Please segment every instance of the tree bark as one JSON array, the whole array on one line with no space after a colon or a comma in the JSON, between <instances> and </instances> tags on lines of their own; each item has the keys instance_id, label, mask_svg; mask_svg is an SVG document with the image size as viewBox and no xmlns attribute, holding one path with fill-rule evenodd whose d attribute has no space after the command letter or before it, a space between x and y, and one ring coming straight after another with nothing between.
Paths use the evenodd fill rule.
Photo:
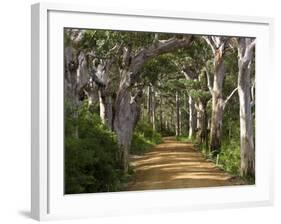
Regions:
<instances>
[{"instance_id":1,"label":"tree bark","mask_svg":"<svg viewBox=\"0 0 281 224\"><path fill-rule=\"evenodd\" d=\"M177 90L175 95L176 107L176 123L175 127L176 131L176 136L179 136L180 134L180 114L179 109L180 111L179 106L179 94Z\"/></svg>"},{"instance_id":2,"label":"tree bark","mask_svg":"<svg viewBox=\"0 0 281 224\"><path fill-rule=\"evenodd\" d=\"M114 128L115 133L116 131L119 146L120 148L120 161L122 164L125 174L128 170L129 163L128 162L128 157L134 128L139 118L140 112L140 108L137 101L138 96L132 96L132 95L128 88L123 88L120 86L116 99L115 104Z\"/></svg>"},{"instance_id":3,"label":"tree bark","mask_svg":"<svg viewBox=\"0 0 281 224\"><path fill-rule=\"evenodd\" d=\"M149 84L147 92L147 118L149 123L151 123L151 114L152 116L151 110L152 112L151 108L152 102L151 104L152 99L151 94L152 96L151 91L151 87Z\"/></svg>"},{"instance_id":4,"label":"tree bark","mask_svg":"<svg viewBox=\"0 0 281 224\"><path fill-rule=\"evenodd\" d=\"M214 80L213 84L212 101L212 113L211 124L210 145L210 150L216 154L220 152L221 143L222 125L223 111L223 107L224 101L222 95L223 86L223 82L225 75L225 67L224 65L223 58L218 56L223 54L222 50L221 52L217 53L216 53L214 61Z\"/></svg>"},{"instance_id":5,"label":"tree bark","mask_svg":"<svg viewBox=\"0 0 281 224\"><path fill-rule=\"evenodd\" d=\"M240 106L240 139L241 169L241 176L255 176L255 151L253 133L253 122L251 106L251 76L250 78L251 70L251 66L253 58L253 51L255 42L250 38L239 38L238 43L238 54L239 58L238 63L239 70L238 77L238 91Z\"/></svg>"},{"instance_id":6,"label":"tree bark","mask_svg":"<svg viewBox=\"0 0 281 224\"><path fill-rule=\"evenodd\" d=\"M110 95L108 96L105 95L101 89L99 91L98 89L99 98L100 116L102 123L106 125L109 130L113 130L113 111L112 98Z\"/></svg>"},{"instance_id":7,"label":"tree bark","mask_svg":"<svg viewBox=\"0 0 281 224\"><path fill-rule=\"evenodd\" d=\"M151 105L152 115L152 125L154 132L156 129L156 107L155 94L155 90L152 85L152 95L151 97L152 101L151 99L152 107Z\"/></svg>"},{"instance_id":8,"label":"tree bark","mask_svg":"<svg viewBox=\"0 0 281 224\"><path fill-rule=\"evenodd\" d=\"M81 103L81 94L83 94L83 89L88 82L90 77L88 71L87 67L86 56L83 52L79 52L71 47L65 47L65 56L64 60L65 66L65 74L64 82L65 90L64 95L65 93L65 100L70 104L68 105L72 108L73 114L72 116L74 120L77 120L79 115L78 110ZM79 136L78 130L78 126L75 126L75 131L74 129L73 137L78 138Z\"/></svg>"},{"instance_id":9,"label":"tree bark","mask_svg":"<svg viewBox=\"0 0 281 224\"><path fill-rule=\"evenodd\" d=\"M196 125L197 121L197 114L195 108L194 101L190 95L189 98L189 137L190 139L194 138L195 134Z\"/></svg>"},{"instance_id":10,"label":"tree bark","mask_svg":"<svg viewBox=\"0 0 281 224\"><path fill-rule=\"evenodd\" d=\"M164 131L163 130L163 117L162 102L162 96L160 92L160 101L159 105L160 115L160 132Z\"/></svg>"},{"instance_id":11,"label":"tree bark","mask_svg":"<svg viewBox=\"0 0 281 224\"><path fill-rule=\"evenodd\" d=\"M210 138L210 149L214 155L218 154L220 152L221 144L222 126L222 122L224 106L224 101L222 93L223 89L223 83L225 76L225 68L224 64L223 57L225 50L225 46L227 39L223 37L218 37L210 36L205 38L206 42L208 43L212 50L214 58L213 62L214 66L214 74L213 85L210 89L212 96L212 108ZM210 87L210 83L209 84Z\"/></svg>"}]
</instances>

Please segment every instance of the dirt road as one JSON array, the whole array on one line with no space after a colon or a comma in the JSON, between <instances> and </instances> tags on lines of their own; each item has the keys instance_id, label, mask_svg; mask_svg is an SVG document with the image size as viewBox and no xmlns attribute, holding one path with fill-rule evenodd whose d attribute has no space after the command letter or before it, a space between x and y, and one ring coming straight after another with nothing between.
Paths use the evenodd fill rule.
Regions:
<instances>
[{"instance_id":1,"label":"dirt road","mask_svg":"<svg viewBox=\"0 0 281 224\"><path fill-rule=\"evenodd\" d=\"M141 156L132 156L130 163L133 166L135 173L125 190L139 190L160 189L183 188L205 187L222 186L237 185L242 183L217 167L211 162L205 160L201 153L195 150L194 146L190 143L177 142L174 137L164 138L164 142L156 146L149 152Z\"/></svg>"}]
</instances>

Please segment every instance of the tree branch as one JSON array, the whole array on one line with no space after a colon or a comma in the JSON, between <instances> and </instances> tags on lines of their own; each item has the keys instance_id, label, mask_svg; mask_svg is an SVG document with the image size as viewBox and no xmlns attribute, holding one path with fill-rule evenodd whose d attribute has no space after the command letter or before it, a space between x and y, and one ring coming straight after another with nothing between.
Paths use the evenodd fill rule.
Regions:
<instances>
[{"instance_id":1,"label":"tree branch","mask_svg":"<svg viewBox=\"0 0 281 224\"><path fill-rule=\"evenodd\" d=\"M201 110L197 104L196 102L194 105L196 110L198 111L202 111Z\"/></svg>"},{"instance_id":2,"label":"tree branch","mask_svg":"<svg viewBox=\"0 0 281 224\"><path fill-rule=\"evenodd\" d=\"M189 35L181 39L174 38L174 37L167 40L159 40L157 45L156 45L152 43L150 47L140 50L132 59L130 69L131 70L133 74L137 74L140 70L145 62L149 59L155 57L155 56L170 52L182 47L186 47L190 45L192 41L192 37L193 36Z\"/></svg>"},{"instance_id":3,"label":"tree branch","mask_svg":"<svg viewBox=\"0 0 281 224\"><path fill-rule=\"evenodd\" d=\"M250 61L252 57L253 50L255 46L256 40L253 40L250 44L246 45L245 54L244 52L243 61L245 63Z\"/></svg>"},{"instance_id":4,"label":"tree branch","mask_svg":"<svg viewBox=\"0 0 281 224\"><path fill-rule=\"evenodd\" d=\"M209 36L203 36L203 37L209 46L210 46L213 53L213 55L214 53L215 55L216 47L211 37Z\"/></svg>"},{"instance_id":5,"label":"tree branch","mask_svg":"<svg viewBox=\"0 0 281 224\"><path fill-rule=\"evenodd\" d=\"M237 86L224 101L223 104L223 108L225 108L225 107L228 102L238 89Z\"/></svg>"}]
</instances>

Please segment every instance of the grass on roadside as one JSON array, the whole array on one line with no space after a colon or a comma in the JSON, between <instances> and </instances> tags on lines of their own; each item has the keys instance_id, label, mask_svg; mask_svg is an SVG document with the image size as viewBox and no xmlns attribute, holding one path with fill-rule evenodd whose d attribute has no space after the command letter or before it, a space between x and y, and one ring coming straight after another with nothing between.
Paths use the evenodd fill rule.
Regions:
<instances>
[{"instance_id":1,"label":"grass on roadside","mask_svg":"<svg viewBox=\"0 0 281 224\"><path fill-rule=\"evenodd\" d=\"M191 142L193 143L195 148L199 150L202 154L208 161L212 161L214 163L220 168L232 175L237 176L244 182L247 184L254 184L256 180L252 177L241 177L240 172L240 161L241 163L240 154L240 148L239 141L233 139L229 141L224 141L222 142L221 151L217 156L214 156L209 150L206 146L205 144L198 144L195 139L191 139L186 136L180 136L176 137L177 140L183 142Z\"/></svg>"}]
</instances>

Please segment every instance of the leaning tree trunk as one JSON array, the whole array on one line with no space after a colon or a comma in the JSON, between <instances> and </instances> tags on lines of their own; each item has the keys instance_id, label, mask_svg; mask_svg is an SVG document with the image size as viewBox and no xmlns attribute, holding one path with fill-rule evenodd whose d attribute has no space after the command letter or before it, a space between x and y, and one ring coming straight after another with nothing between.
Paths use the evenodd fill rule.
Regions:
<instances>
[{"instance_id":1,"label":"leaning tree trunk","mask_svg":"<svg viewBox=\"0 0 281 224\"><path fill-rule=\"evenodd\" d=\"M120 84L115 101L114 125L114 130L116 133L119 147L120 147L119 159L123 166L123 170L125 173L128 171L129 163L128 158L129 160L129 152L133 135L133 132L140 115L140 106L138 100L140 96L141 91L136 93L133 97L132 92L129 87L128 78L127 78L130 73L127 71L123 71L121 75L123 79Z\"/></svg>"},{"instance_id":2,"label":"leaning tree trunk","mask_svg":"<svg viewBox=\"0 0 281 224\"><path fill-rule=\"evenodd\" d=\"M241 176L255 176L255 154L253 132L253 123L251 105L251 81L250 77L251 71L251 65L253 57L253 53L254 43L251 38L239 38L239 48L238 46L239 59L238 64L239 68L238 79L238 90L240 106L240 141L241 146L240 150L241 158Z\"/></svg>"},{"instance_id":3,"label":"leaning tree trunk","mask_svg":"<svg viewBox=\"0 0 281 224\"><path fill-rule=\"evenodd\" d=\"M125 174L128 170L128 165L129 167L128 160L129 152L134 128L138 119L140 110L138 105L131 95L128 89L120 89L117 95L115 106L114 127L114 131L116 132L119 146L120 148L120 152L119 157L123 167Z\"/></svg>"}]
</instances>

